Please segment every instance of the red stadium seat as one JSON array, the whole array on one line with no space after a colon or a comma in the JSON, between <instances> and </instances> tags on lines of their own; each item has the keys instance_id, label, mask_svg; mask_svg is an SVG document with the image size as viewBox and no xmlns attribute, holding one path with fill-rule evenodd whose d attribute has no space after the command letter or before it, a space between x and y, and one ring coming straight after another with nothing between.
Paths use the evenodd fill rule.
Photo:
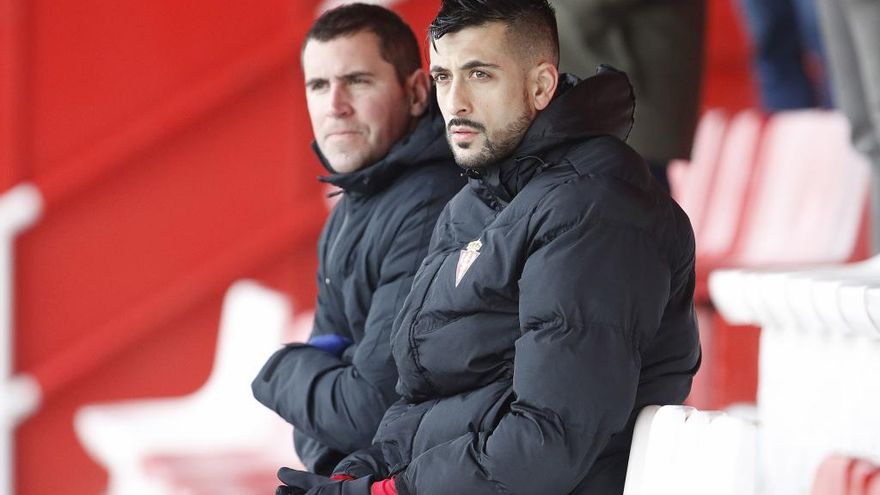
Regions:
<instances>
[{"instance_id":1,"label":"red stadium seat","mask_svg":"<svg viewBox=\"0 0 880 495\"><path fill-rule=\"evenodd\" d=\"M876 469L871 475L866 482L865 491L865 495L880 495L880 469Z\"/></svg>"},{"instance_id":2,"label":"red stadium seat","mask_svg":"<svg viewBox=\"0 0 880 495\"><path fill-rule=\"evenodd\" d=\"M878 470L878 466L866 460L859 459L855 461L854 465L850 474L849 491L848 495L866 495L866 491L868 487L868 483Z\"/></svg>"},{"instance_id":3,"label":"red stadium seat","mask_svg":"<svg viewBox=\"0 0 880 495\"><path fill-rule=\"evenodd\" d=\"M290 321L290 308L287 299L281 294L250 281L245 280L234 283L227 292L224 302L214 366L210 377L204 386L192 394L182 397L131 400L83 406L74 417L77 436L90 455L110 471L108 494L161 493L162 480L151 477L144 469L144 460L164 455L197 457L224 452L290 452L289 429L281 419L252 399L249 384L267 358L279 347L284 329ZM202 466L208 462L194 460Z\"/></svg>"},{"instance_id":4,"label":"red stadium seat","mask_svg":"<svg viewBox=\"0 0 880 495\"><path fill-rule=\"evenodd\" d=\"M748 110L739 113L731 121L722 146L712 187L701 229L697 238L698 274L701 278L700 266L707 263L707 260L717 260L729 254L734 246L751 192L752 177L755 172L757 152L765 119L756 111Z\"/></svg>"},{"instance_id":5,"label":"red stadium seat","mask_svg":"<svg viewBox=\"0 0 880 495\"><path fill-rule=\"evenodd\" d=\"M700 119L696 132L690 161L677 160L670 163L668 170L672 195L688 215L695 232L699 232L703 225L704 212L710 200L710 196L717 169L722 145L728 125L729 117L725 112L716 109L707 111Z\"/></svg>"},{"instance_id":6,"label":"red stadium seat","mask_svg":"<svg viewBox=\"0 0 880 495\"><path fill-rule=\"evenodd\" d=\"M775 113L768 124L761 147L758 169L748 207L744 214L743 224L732 253L714 262L714 266L703 266L704 271L722 267L741 268L786 267L846 262L851 259L857 245L868 188L869 172L863 161L856 157L849 141L849 127L845 117L835 112L813 111ZM727 270L722 276L713 276L712 284L727 295L715 301L728 321L742 324L755 322L754 311L749 307L748 296L754 293L744 290L744 272Z\"/></svg>"},{"instance_id":7,"label":"red stadium seat","mask_svg":"<svg viewBox=\"0 0 880 495\"><path fill-rule=\"evenodd\" d=\"M810 495L871 495L873 490L880 489L880 468L869 460L840 455L835 455L829 457L818 467Z\"/></svg>"},{"instance_id":8,"label":"red stadium seat","mask_svg":"<svg viewBox=\"0 0 880 495\"><path fill-rule=\"evenodd\" d=\"M853 467L854 459L842 456L832 456L823 461L817 470L810 495L848 495L849 483L849 475Z\"/></svg>"},{"instance_id":9,"label":"red stadium seat","mask_svg":"<svg viewBox=\"0 0 880 495\"><path fill-rule=\"evenodd\" d=\"M271 494L279 484L276 473L280 466L305 469L296 458L285 459L280 453L270 454L264 451L252 450L243 450L216 454L186 455L158 455L146 458L144 462L144 469L148 476L160 481L160 485L170 493L194 495L262 495Z\"/></svg>"}]
</instances>

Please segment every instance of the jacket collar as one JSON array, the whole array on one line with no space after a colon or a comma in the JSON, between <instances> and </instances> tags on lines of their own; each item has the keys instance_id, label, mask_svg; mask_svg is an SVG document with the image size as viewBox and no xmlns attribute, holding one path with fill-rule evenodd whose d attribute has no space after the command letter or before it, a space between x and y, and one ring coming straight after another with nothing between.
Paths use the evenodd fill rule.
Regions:
<instances>
[{"instance_id":1,"label":"jacket collar","mask_svg":"<svg viewBox=\"0 0 880 495\"><path fill-rule=\"evenodd\" d=\"M420 117L415 129L395 143L385 157L372 164L350 173L336 173L329 164L316 142L312 142L312 148L329 175L319 177L320 181L339 187L347 193L353 193L357 195L371 195L383 190L408 169L444 160L452 162L453 158L445 138L445 125L436 103L436 98L433 93L429 98L430 103L425 113Z\"/></svg>"},{"instance_id":2,"label":"jacket collar","mask_svg":"<svg viewBox=\"0 0 880 495\"><path fill-rule=\"evenodd\" d=\"M570 144L601 135L611 135L625 141L632 127L635 104L634 92L626 74L609 66L600 65L596 75L583 80L569 74L562 75L557 91L551 104L537 116L527 131L522 141L510 156L480 169L469 169L467 173L471 186L484 198L493 196L506 204L536 175L552 164L553 150L563 150Z\"/></svg>"}]
</instances>

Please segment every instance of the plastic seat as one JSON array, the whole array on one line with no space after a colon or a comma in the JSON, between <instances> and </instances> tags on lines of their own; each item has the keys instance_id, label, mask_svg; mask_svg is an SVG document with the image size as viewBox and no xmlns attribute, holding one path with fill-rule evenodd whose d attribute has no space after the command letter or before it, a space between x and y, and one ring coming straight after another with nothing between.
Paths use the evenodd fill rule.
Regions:
<instances>
[{"instance_id":1,"label":"plastic seat","mask_svg":"<svg viewBox=\"0 0 880 495\"><path fill-rule=\"evenodd\" d=\"M880 495L880 469L879 469L873 473L866 482L864 493L864 495Z\"/></svg>"},{"instance_id":2,"label":"plastic seat","mask_svg":"<svg viewBox=\"0 0 880 495\"><path fill-rule=\"evenodd\" d=\"M796 269L819 264L842 263L850 259L855 251L862 223L861 217L867 196L869 170L864 160L851 148L848 138L848 124L843 116L833 112L799 111L778 113L767 124L760 154L757 178L742 230L737 239L735 249L716 266L739 266L737 270L723 270L710 274L709 289L716 305L728 321L740 323L753 323L761 316L773 313L759 306L768 299L756 297L749 270L765 267ZM785 298L778 295L773 299L780 301Z\"/></svg>"},{"instance_id":3,"label":"plastic seat","mask_svg":"<svg viewBox=\"0 0 880 495\"><path fill-rule=\"evenodd\" d=\"M865 459L840 455L833 455L824 460L817 469L810 495L870 495L871 485L874 484L880 470L877 465Z\"/></svg>"},{"instance_id":4,"label":"plastic seat","mask_svg":"<svg viewBox=\"0 0 880 495\"><path fill-rule=\"evenodd\" d=\"M709 202L725 135L728 125L729 118L725 111L714 109L705 112L701 117L696 130L690 161L674 161L670 163L668 171L672 196L689 216L694 231L698 233L702 227L703 214Z\"/></svg>"},{"instance_id":5,"label":"plastic seat","mask_svg":"<svg viewBox=\"0 0 880 495\"><path fill-rule=\"evenodd\" d=\"M306 469L292 453L289 431L289 426L276 437L284 448L267 444L261 450L250 450L230 451L219 453L192 455L157 455L144 459L144 471L153 480L162 486L166 493L194 495L198 494L211 495L263 495L273 493L279 482L276 475L279 466L285 466L300 469Z\"/></svg>"},{"instance_id":6,"label":"plastic seat","mask_svg":"<svg viewBox=\"0 0 880 495\"><path fill-rule=\"evenodd\" d=\"M818 332L804 332L797 329L779 330L768 329L761 333L760 381L758 403L762 428L761 437L762 481L767 493L778 495L798 495L809 492L809 482L823 459L836 452L880 453L880 430L877 426L877 412L880 408L880 382L874 378L880 375L880 341L825 329Z\"/></svg>"},{"instance_id":7,"label":"plastic seat","mask_svg":"<svg viewBox=\"0 0 880 495\"><path fill-rule=\"evenodd\" d=\"M797 318L798 328L809 331L823 331L836 328L841 332L846 331L865 334L868 329L867 313L864 301L864 293L859 288L866 290L872 279L880 280L880 256L862 262L835 266L796 274L796 279L792 279L787 286L779 289L788 291L786 299L792 312L804 314ZM860 304L863 308L855 308L852 304Z\"/></svg>"},{"instance_id":8,"label":"plastic seat","mask_svg":"<svg viewBox=\"0 0 880 495\"><path fill-rule=\"evenodd\" d=\"M673 477L675 454L679 443L684 434L684 427L688 414L694 409L687 407L672 407L648 406L640 412L635 425L624 491L624 495L644 495L669 493L676 481Z\"/></svg>"},{"instance_id":9,"label":"plastic seat","mask_svg":"<svg viewBox=\"0 0 880 495\"><path fill-rule=\"evenodd\" d=\"M731 120L722 145L715 175L701 228L697 237L697 251L699 257L712 258L722 257L732 249L747 202L750 183L757 162L756 157L765 120L757 111L747 110L735 115Z\"/></svg>"},{"instance_id":10,"label":"plastic seat","mask_svg":"<svg viewBox=\"0 0 880 495\"><path fill-rule=\"evenodd\" d=\"M864 459L857 459L852 469L849 479L849 495L866 495L869 483L880 469L876 464Z\"/></svg>"},{"instance_id":11,"label":"plastic seat","mask_svg":"<svg viewBox=\"0 0 880 495\"><path fill-rule=\"evenodd\" d=\"M142 464L146 474L170 493L185 493L189 495L216 495L220 494L241 495L260 495L273 492L278 484L277 471L280 466L306 470L293 451L290 436L291 426L282 422L277 422L277 432L255 450L251 448L233 448L208 454L173 454L163 453L145 457ZM286 328L283 338L284 342L303 342L307 340L313 326L314 314L311 310L298 313Z\"/></svg>"},{"instance_id":12,"label":"plastic seat","mask_svg":"<svg viewBox=\"0 0 880 495\"><path fill-rule=\"evenodd\" d=\"M684 406L647 406L639 415L635 427L624 491L624 495L694 495L710 493L720 495L752 495L755 491L755 426L749 422L718 412L707 412Z\"/></svg>"},{"instance_id":13,"label":"plastic seat","mask_svg":"<svg viewBox=\"0 0 880 495\"><path fill-rule=\"evenodd\" d=\"M867 291L880 285L880 256L862 262L840 265L826 265L798 270L722 270L713 276L715 286L740 284L742 298L733 297L721 303L723 314L736 323L754 323L766 328L792 328L801 331L831 331L869 336L877 335L878 329L868 312L866 301ZM736 277L735 281L725 280ZM725 290L721 287L712 290Z\"/></svg>"},{"instance_id":14,"label":"plastic seat","mask_svg":"<svg viewBox=\"0 0 880 495\"><path fill-rule=\"evenodd\" d=\"M842 456L831 456L821 463L816 473L810 495L849 495L849 477L855 460L851 458Z\"/></svg>"},{"instance_id":15,"label":"plastic seat","mask_svg":"<svg viewBox=\"0 0 880 495\"><path fill-rule=\"evenodd\" d=\"M869 287L865 293L865 301L866 309L872 324L877 331L877 333L872 337L876 338L880 338L880 287Z\"/></svg>"},{"instance_id":16,"label":"plastic seat","mask_svg":"<svg viewBox=\"0 0 880 495\"><path fill-rule=\"evenodd\" d=\"M250 383L265 361L280 345L283 332L290 319L290 307L284 296L250 281L239 281L232 285L225 296L213 369L205 385L193 394L181 397L122 401L84 406L75 415L75 430L86 451L110 472L109 494L139 494L166 493L161 484L144 471L144 459L155 455L203 455L232 449L247 450L265 450L285 423L254 400L250 388ZM288 447L290 435L285 435Z\"/></svg>"}]
</instances>

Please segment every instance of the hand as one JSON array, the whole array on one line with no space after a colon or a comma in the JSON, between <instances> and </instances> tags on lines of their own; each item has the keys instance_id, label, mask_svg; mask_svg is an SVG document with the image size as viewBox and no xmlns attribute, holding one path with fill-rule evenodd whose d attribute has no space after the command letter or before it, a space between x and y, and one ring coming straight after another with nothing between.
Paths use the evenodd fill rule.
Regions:
<instances>
[{"instance_id":1,"label":"hand","mask_svg":"<svg viewBox=\"0 0 880 495\"><path fill-rule=\"evenodd\" d=\"M314 336L309 340L308 344L338 357L341 357L345 349L353 343L352 340L339 334L325 334Z\"/></svg>"},{"instance_id":2,"label":"hand","mask_svg":"<svg viewBox=\"0 0 880 495\"><path fill-rule=\"evenodd\" d=\"M310 489L316 487L333 483L335 482L327 477L311 473L291 469L286 467L281 467L276 475L285 485L278 486L276 490L276 495L303 495Z\"/></svg>"},{"instance_id":3,"label":"hand","mask_svg":"<svg viewBox=\"0 0 880 495\"><path fill-rule=\"evenodd\" d=\"M278 472L278 478L286 484L276 488L276 495L370 495L372 480L372 476L358 479L346 480L335 480L319 475L287 468L281 468Z\"/></svg>"}]
</instances>

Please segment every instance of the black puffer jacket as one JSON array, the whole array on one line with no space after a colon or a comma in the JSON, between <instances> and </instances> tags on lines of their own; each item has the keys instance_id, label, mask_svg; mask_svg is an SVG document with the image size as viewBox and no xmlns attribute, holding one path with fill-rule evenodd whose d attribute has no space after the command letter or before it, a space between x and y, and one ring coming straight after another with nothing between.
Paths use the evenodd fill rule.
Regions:
<instances>
[{"instance_id":1,"label":"black puffer jacket","mask_svg":"<svg viewBox=\"0 0 880 495\"><path fill-rule=\"evenodd\" d=\"M621 494L635 416L644 405L682 403L701 359L693 308L694 238L687 216L654 181L642 159L623 142L632 120L633 98L625 75L605 68L598 75L579 83L571 76L563 80L554 102L538 116L513 156L471 177L471 187L461 190L440 215L430 248L392 332L392 351L400 374L397 390L403 398L387 411L371 448L349 456L334 471L360 477L371 475L378 479L394 475L399 495L470 494L606 495Z\"/></svg>"},{"instance_id":2,"label":"black puffer jacket","mask_svg":"<svg viewBox=\"0 0 880 495\"><path fill-rule=\"evenodd\" d=\"M252 385L254 396L294 426L295 443L301 459L311 471L327 474L344 455L369 445L384 411L399 398L394 390L397 374L391 354L389 340L392 324L410 288L413 276L425 255L436 219L447 201L466 184L446 144L443 119L433 105L414 131L396 144L384 159L367 168L349 174L334 174L321 179L342 188L345 194L330 215L319 240L318 298L315 310L314 335L338 333L355 341L340 358L313 347L301 344L288 344L271 357ZM315 145L315 149L327 169L332 171Z\"/></svg>"}]
</instances>

